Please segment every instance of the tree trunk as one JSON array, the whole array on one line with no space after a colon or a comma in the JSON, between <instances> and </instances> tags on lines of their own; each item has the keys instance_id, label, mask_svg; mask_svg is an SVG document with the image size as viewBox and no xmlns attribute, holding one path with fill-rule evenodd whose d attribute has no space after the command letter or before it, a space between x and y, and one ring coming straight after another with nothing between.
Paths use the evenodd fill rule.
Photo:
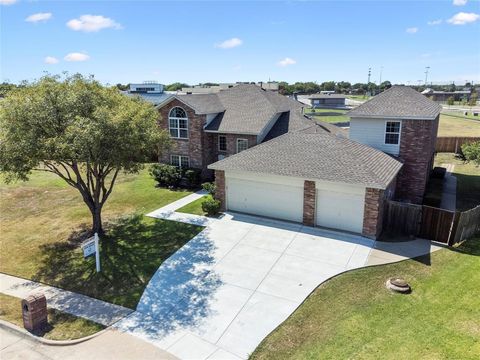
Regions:
<instances>
[{"instance_id":1,"label":"tree trunk","mask_svg":"<svg viewBox=\"0 0 480 360\"><path fill-rule=\"evenodd\" d=\"M102 223L101 214L101 207L97 206L92 210L92 217L93 221L92 226L92 234L97 233L98 233L99 236L104 234Z\"/></svg>"}]
</instances>

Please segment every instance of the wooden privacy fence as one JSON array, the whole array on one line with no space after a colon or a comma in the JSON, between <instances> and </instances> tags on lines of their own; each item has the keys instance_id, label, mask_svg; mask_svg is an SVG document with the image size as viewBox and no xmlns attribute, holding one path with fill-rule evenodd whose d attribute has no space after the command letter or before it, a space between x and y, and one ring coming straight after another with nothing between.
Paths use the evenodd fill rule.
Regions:
<instances>
[{"instance_id":1,"label":"wooden privacy fence","mask_svg":"<svg viewBox=\"0 0 480 360\"><path fill-rule=\"evenodd\" d=\"M480 232L480 206L464 212L455 212L443 209L422 205L416 205L387 200L385 204L384 221L384 229L392 233L416 236L452 245L461 241Z\"/></svg>"},{"instance_id":2,"label":"wooden privacy fence","mask_svg":"<svg viewBox=\"0 0 480 360\"><path fill-rule=\"evenodd\" d=\"M480 141L480 137L437 137L436 146L436 152L452 152L456 153L460 152L461 148L463 144L476 141Z\"/></svg>"}]
</instances>

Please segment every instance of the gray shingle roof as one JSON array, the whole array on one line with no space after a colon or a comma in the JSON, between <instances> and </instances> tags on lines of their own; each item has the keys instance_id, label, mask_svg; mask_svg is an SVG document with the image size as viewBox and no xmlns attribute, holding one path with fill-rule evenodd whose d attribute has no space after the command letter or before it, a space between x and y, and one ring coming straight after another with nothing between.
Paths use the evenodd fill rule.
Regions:
<instances>
[{"instance_id":1,"label":"gray shingle roof","mask_svg":"<svg viewBox=\"0 0 480 360\"><path fill-rule=\"evenodd\" d=\"M190 94L188 95L176 95L175 97L181 101L185 103L195 110L196 114L206 114L217 113L225 111L225 106L221 102L217 94Z\"/></svg>"},{"instance_id":2,"label":"gray shingle roof","mask_svg":"<svg viewBox=\"0 0 480 360\"><path fill-rule=\"evenodd\" d=\"M230 170L254 172L296 177L306 179L339 182L350 184L359 184L376 188L386 188L401 168L402 164L392 157L380 151L348 139L339 138L326 133L308 133L303 130L286 134L227 158L210 165L209 168L217 170Z\"/></svg>"},{"instance_id":3,"label":"gray shingle roof","mask_svg":"<svg viewBox=\"0 0 480 360\"><path fill-rule=\"evenodd\" d=\"M346 114L351 117L377 117L392 118L415 119L435 119L441 110L441 106L434 102L415 90L407 86L394 86L389 89L381 93Z\"/></svg>"},{"instance_id":4,"label":"gray shingle roof","mask_svg":"<svg viewBox=\"0 0 480 360\"><path fill-rule=\"evenodd\" d=\"M169 98L173 96L173 95L166 93L153 94L143 93L130 93L127 91L124 92L124 94L130 97L139 97L155 105L157 105L161 103L166 101Z\"/></svg>"}]
</instances>

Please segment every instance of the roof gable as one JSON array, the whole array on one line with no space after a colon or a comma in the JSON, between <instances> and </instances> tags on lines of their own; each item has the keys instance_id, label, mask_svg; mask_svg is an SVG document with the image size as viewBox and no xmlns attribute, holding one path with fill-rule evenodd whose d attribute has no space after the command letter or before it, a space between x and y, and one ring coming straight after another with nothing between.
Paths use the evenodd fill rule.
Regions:
<instances>
[{"instance_id":1,"label":"roof gable","mask_svg":"<svg viewBox=\"0 0 480 360\"><path fill-rule=\"evenodd\" d=\"M415 90L407 86L394 86L389 89L379 94L346 114L351 117L391 118L431 120L435 119L441 111L441 106L434 102Z\"/></svg>"}]
</instances>

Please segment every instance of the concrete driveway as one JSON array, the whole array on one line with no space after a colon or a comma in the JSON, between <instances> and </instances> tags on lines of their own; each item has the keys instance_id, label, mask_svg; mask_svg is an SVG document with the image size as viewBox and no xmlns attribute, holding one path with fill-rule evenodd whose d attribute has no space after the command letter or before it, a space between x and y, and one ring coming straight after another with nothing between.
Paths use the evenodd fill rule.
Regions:
<instances>
[{"instance_id":1,"label":"concrete driveway","mask_svg":"<svg viewBox=\"0 0 480 360\"><path fill-rule=\"evenodd\" d=\"M140 337L183 359L245 359L269 333L285 320L318 285L336 274L365 265L374 242L360 236L337 233L295 224L236 214L227 214L220 220L206 222L207 227L165 262L160 267L148 285L135 312L117 324L117 328Z\"/></svg>"}]
</instances>

